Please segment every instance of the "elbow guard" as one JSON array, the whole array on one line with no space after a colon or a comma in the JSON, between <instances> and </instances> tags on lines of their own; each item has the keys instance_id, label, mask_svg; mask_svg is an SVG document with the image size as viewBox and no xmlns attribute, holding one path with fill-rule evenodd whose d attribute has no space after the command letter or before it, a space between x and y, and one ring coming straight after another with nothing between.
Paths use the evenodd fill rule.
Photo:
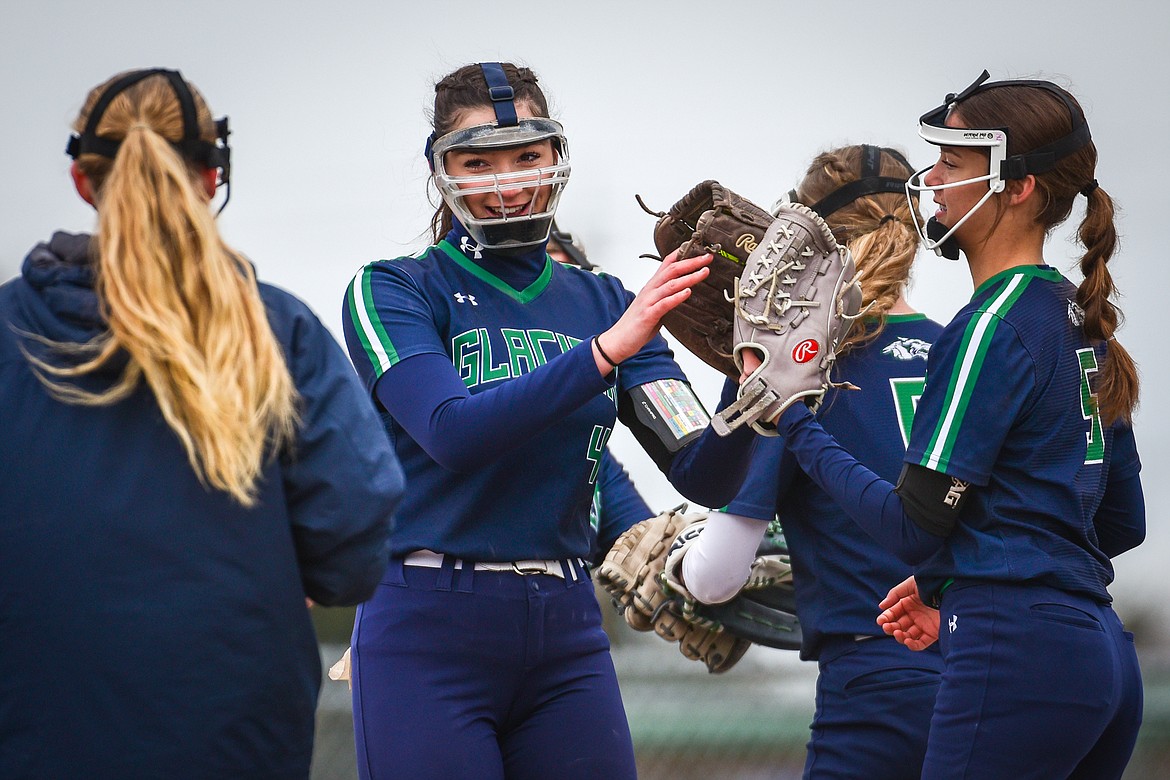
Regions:
<instances>
[{"instance_id":1,"label":"elbow guard","mask_svg":"<svg viewBox=\"0 0 1170 780\"><path fill-rule=\"evenodd\" d=\"M618 407L618 418L629 428L639 443L663 473L668 473L674 454L700 436L710 422L710 417L687 382L674 379L663 379L639 385L620 395Z\"/></svg>"},{"instance_id":2,"label":"elbow guard","mask_svg":"<svg viewBox=\"0 0 1170 780\"><path fill-rule=\"evenodd\" d=\"M919 465L907 463L903 467L895 491L901 499L907 516L923 530L936 536L947 537L953 530L970 493L971 485L948 475Z\"/></svg>"}]
</instances>

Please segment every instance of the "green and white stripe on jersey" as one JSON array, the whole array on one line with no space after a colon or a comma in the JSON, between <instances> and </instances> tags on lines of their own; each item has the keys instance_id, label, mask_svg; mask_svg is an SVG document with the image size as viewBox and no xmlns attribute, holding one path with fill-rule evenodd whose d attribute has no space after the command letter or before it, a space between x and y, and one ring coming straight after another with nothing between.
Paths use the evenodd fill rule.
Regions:
<instances>
[{"instance_id":1,"label":"green and white stripe on jersey","mask_svg":"<svg viewBox=\"0 0 1170 780\"><path fill-rule=\"evenodd\" d=\"M1031 274L1021 273L1012 275L1004 281L1000 290L973 315L966 328L960 345L942 407L941 415L920 465L938 471L940 464L949 463L959 433L963 426L965 414L993 337L1002 317L1022 294L1032 278Z\"/></svg>"},{"instance_id":2,"label":"green and white stripe on jersey","mask_svg":"<svg viewBox=\"0 0 1170 780\"><path fill-rule=\"evenodd\" d=\"M367 265L354 278L347 293L348 307L354 329L367 356L375 368L378 377L398 361L397 351L385 330L376 311L370 287L373 266Z\"/></svg>"}]
</instances>

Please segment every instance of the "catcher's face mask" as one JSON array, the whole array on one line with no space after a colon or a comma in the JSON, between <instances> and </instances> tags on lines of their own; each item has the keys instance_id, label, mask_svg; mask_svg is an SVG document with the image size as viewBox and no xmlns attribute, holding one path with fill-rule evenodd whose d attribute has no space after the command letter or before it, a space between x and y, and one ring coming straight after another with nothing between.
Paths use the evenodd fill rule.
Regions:
<instances>
[{"instance_id":1,"label":"catcher's face mask","mask_svg":"<svg viewBox=\"0 0 1170 780\"><path fill-rule=\"evenodd\" d=\"M1048 81L1016 80L985 83L990 76L986 69L975 81L961 92L948 94L942 105L921 116L919 135L930 143L939 146L984 148L988 150L988 174L932 186L925 185L924 178L934 166L917 171L906 183L905 189L915 221L915 225L925 247L949 259L958 260L959 247L953 236L956 231L995 194L1004 191L1007 180L1020 179L1051 170L1060 159L1076 151L1089 142L1090 134L1083 117L1063 90ZM969 128L946 125L947 117L964 100L976 93L1003 86L1027 86L1049 90L1066 104L1072 119L1072 132L1051 143L1023 154L1008 156L1008 128ZM954 188L986 181L988 190L960 219L948 228L933 217L924 223L913 199L922 192Z\"/></svg>"},{"instance_id":2,"label":"catcher's face mask","mask_svg":"<svg viewBox=\"0 0 1170 780\"><path fill-rule=\"evenodd\" d=\"M536 245L547 240L562 191L570 174L568 146L560 123L544 117L518 117L513 100L514 93L498 63L482 63L496 115L496 122L457 129L437 139L428 140L426 155L433 171L433 177L444 201L475 240L487 249L505 249ZM453 151L489 152L520 148L550 140L553 153L552 164L518 170L475 175L455 175L446 169L446 154ZM532 189L531 206L510 214L505 193ZM468 205L467 198L489 195L497 216L476 216ZM539 189L548 187L548 201L537 210Z\"/></svg>"}]
</instances>

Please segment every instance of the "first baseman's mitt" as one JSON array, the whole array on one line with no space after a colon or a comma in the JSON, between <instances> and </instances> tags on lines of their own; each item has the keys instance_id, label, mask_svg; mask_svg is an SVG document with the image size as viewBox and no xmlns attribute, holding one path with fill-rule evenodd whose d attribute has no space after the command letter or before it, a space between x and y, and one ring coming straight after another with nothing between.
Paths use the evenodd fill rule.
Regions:
<instances>
[{"instance_id":1,"label":"first baseman's mitt","mask_svg":"<svg viewBox=\"0 0 1170 780\"><path fill-rule=\"evenodd\" d=\"M725 671L735 665L753 642L773 647L795 649L800 645L799 626L795 619L791 583L791 571L786 554L760 555L753 564L747 583L736 597L722 605L707 605L697 602L677 577L682 558L706 525L707 514L682 515L683 507L636 524L620 537L597 572L599 582L608 591L629 625L640 631L653 629L660 637L678 644L681 653L689 659L702 661L713 674Z\"/></svg>"},{"instance_id":2,"label":"first baseman's mitt","mask_svg":"<svg viewBox=\"0 0 1170 780\"><path fill-rule=\"evenodd\" d=\"M742 368L742 351L752 348L762 356L762 363L740 386L738 400L712 418L712 426L722 436L744 423L769 436L776 433L762 424L799 399L816 410L829 386L853 387L847 383L834 383L829 376L841 341L861 312L862 289L855 277L855 265L848 249L838 244L825 221L805 205L794 203L781 205L760 244L750 254L734 291L734 360Z\"/></svg>"},{"instance_id":3,"label":"first baseman's mitt","mask_svg":"<svg viewBox=\"0 0 1170 780\"><path fill-rule=\"evenodd\" d=\"M713 180L707 180L697 185L666 212L653 212L638 198L644 210L659 218L654 231L654 240L660 260L678 248L680 259L707 253L713 254L709 275L692 289L690 297L663 318L663 326L686 348L709 365L733 379L740 378L732 353L734 343L732 330L733 310L731 303L734 281L740 277L749 254L757 245L774 218L770 213Z\"/></svg>"}]
</instances>

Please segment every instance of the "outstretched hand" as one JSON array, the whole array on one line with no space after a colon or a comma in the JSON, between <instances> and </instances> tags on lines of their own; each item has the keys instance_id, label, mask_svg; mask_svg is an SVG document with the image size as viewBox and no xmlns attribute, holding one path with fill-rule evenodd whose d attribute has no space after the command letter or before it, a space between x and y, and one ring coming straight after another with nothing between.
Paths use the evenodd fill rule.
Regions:
<instances>
[{"instance_id":1,"label":"outstretched hand","mask_svg":"<svg viewBox=\"0 0 1170 780\"><path fill-rule=\"evenodd\" d=\"M911 576L891 590L878 606L884 610L878 617L877 622L887 635L891 635L900 643L912 650L919 651L925 649L937 641L939 634L940 616L938 610L928 606L921 600L915 579Z\"/></svg>"},{"instance_id":2,"label":"outstretched hand","mask_svg":"<svg viewBox=\"0 0 1170 780\"><path fill-rule=\"evenodd\" d=\"M677 250L666 257L617 322L599 336L606 356L619 363L633 356L658 333L663 317L689 297L692 288L708 275L712 255L706 254L678 260ZM612 369L594 347L598 367L606 374Z\"/></svg>"}]
</instances>

